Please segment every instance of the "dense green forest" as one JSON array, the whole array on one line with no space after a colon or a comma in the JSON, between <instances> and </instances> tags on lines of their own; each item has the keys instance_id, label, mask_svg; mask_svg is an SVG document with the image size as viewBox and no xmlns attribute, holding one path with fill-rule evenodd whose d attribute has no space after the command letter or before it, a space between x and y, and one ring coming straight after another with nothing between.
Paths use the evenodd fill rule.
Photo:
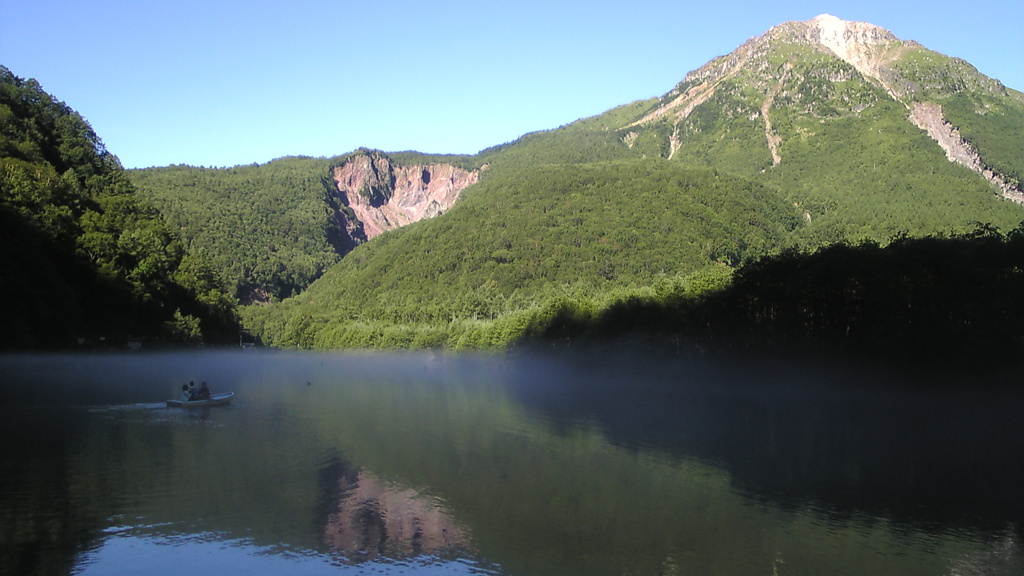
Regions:
<instances>
[{"instance_id":1,"label":"dense green forest","mask_svg":"<svg viewBox=\"0 0 1024 576\"><path fill-rule=\"evenodd\" d=\"M289 157L277 159L265 164L219 168L180 166L131 170L129 174L141 197L153 204L179 233L187 249L202 254L221 274L231 293L243 303L277 301L300 293L356 245L336 216L348 209L338 199L330 170L358 154L371 154L369 150L361 149L351 153L329 158ZM465 155L430 155L413 152L388 153L391 161L401 165L445 163L470 169L479 168L481 160Z\"/></svg>"},{"instance_id":2,"label":"dense green forest","mask_svg":"<svg viewBox=\"0 0 1024 576\"><path fill-rule=\"evenodd\" d=\"M873 241L843 242L812 250L792 248L744 261L735 269L723 263L672 276L661 275L651 282L590 291L578 288L546 291L484 319L478 315L471 319L454 315L450 323L381 322L366 318L340 323L336 312L317 318L299 305L281 330L285 346L394 347L506 348L510 346L606 346L609 342L673 353L811 353L952 366L961 364L1018 365L1024 351L1024 337L1019 328L1024 316L1024 225L1005 232L983 225L968 233L914 238L902 235L883 245Z\"/></svg>"},{"instance_id":3,"label":"dense green forest","mask_svg":"<svg viewBox=\"0 0 1024 576\"><path fill-rule=\"evenodd\" d=\"M304 293L276 307L249 308L247 322L259 332L270 334L268 323L291 323L290 338L309 344L325 324L321 339L353 322L370 326L441 327L490 321L530 308L558 293L597 294L692 272L712 265L733 266L784 243L787 234L801 223L796 210L774 191L751 182L717 173L656 161L543 166L519 173L494 174L467 191L458 204L444 216L394 231L357 248ZM325 346L347 345L343 338L316 343ZM273 342L287 346L289 340Z\"/></svg>"},{"instance_id":4,"label":"dense green forest","mask_svg":"<svg viewBox=\"0 0 1024 576\"><path fill-rule=\"evenodd\" d=\"M216 269L200 254L188 252L154 207L141 202L117 158L107 151L88 123L77 113L42 90L37 81L20 79L0 66L0 270L0 349L64 348L95 345L102 337L107 346L123 345L128 337L193 344L237 339L238 325L233 302L224 292Z\"/></svg>"},{"instance_id":5,"label":"dense green forest","mask_svg":"<svg viewBox=\"0 0 1024 576\"><path fill-rule=\"evenodd\" d=\"M666 290L626 295L595 310L564 305L540 333L544 340L600 339L627 334L658 335L657 341L683 348L770 352L815 352L900 361L955 363L1019 364L1024 348L1024 335L1019 328L1024 317L1024 304L1018 295L1024 292L1024 225L1005 233L988 226L980 226L972 232L950 236L897 237L884 246L870 241L834 244L812 252L791 250L743 264L728 281L710 290L687 293L685 284Z\"/></svg>"},{"instance_id":6,"label":"dense green forest","mask_svg":"<svg viewBox=\"0 0 1024 576\"><path fill-rule=\"evenodd\" d=\"M331 193L329 169L334 160L295 157L279 159L268 164L227 168L198 168L179 166L130 171L130 175L141 196L157 207L179 234L188 249L203 254L222 275L232 294L244 302L259 300L279 300L299 293L349 249L333 212L343 209Z\"/></svg>"}]
</instances>

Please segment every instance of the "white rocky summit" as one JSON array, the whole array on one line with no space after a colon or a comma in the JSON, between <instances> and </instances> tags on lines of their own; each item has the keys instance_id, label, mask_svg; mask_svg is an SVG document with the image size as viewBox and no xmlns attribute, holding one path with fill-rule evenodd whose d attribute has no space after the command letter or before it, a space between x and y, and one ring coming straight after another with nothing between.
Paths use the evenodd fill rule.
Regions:
<instances>
[{"instance_id":1,"label":"white rocky summit","mask_svg":"<svg viewBox=\"0 0 1024 576\"><path fill-rule=\"evenodd\" d=\"M866 76L879 80L878 67L879 63L878 50L873 48L898 40L892 33L878 26L864 22L846 21L829 14L821 14L808 22L807 39L826 47L838 57L851 65Z\"/></svg>"}]
</instances>

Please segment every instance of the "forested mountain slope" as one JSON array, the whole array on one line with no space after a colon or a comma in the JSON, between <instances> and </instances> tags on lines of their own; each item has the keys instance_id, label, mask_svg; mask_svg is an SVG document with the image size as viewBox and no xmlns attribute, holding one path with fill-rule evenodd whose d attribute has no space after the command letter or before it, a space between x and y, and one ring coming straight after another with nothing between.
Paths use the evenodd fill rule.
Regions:
<instances>
[{"instance_id":1,"label":"forested mountain slope","mask_svg":"<svg viewBox=\"0 0 1024 576\"><path fill-rule=\"evenodd\" d=\"M496 171L546 163L592 162L631 157L659 158L748 177L778 189L799 208L808 224L796 233L808 247L854 237L886 241L891 235L967 231L978 221L1012 229L1021 218L1022 211L1006 202L993 202L994 197L1019 202L1024 162L1024 95L982 75L967 63L932 51L871 24L843 21L825 14L811 21L784 23L687 75L679 85L659 99L636 102L552 131L529 134L515 142L484 151L479 155Z\"/></svg>"},{"instance_id":2,"label":"forested mountain slope","mask_svg":"<svg viewBox=\"0 0 1024 576\"><path fill-rule=\"evenodd\" d=\"M175 166L130 171L130 175L141 196L154 204L180 233L187 247L206 256L222 273L232 292L244 303L274 301L297 294L354 247L384 231L447 211L463 189L476 181L478 165L467 164L465 157L408 153L385 154L365 149L330 159L299 157L282 158L263 165L210 168Z\"/></svg>"},{"instance_id":3,"label":"forested mountain slope","mask_svg":"<svg viewBox=\"0 0 1024 576\"><path fill-rule=\"evenodd\" d=\"M917 234L958 227L956 220L969 213L968 219L1011 225L1018 216L988 200L993 193L1019 201L1024 155L1020 150L1024 124L1024 95L980 74L966 62L941 55L875 26L822 15L809 22L786 22L690 74L673 90L616 130L625 144L642 153L752 176L785 191L803 210L810 225L803 235L817 244L860 235L881 239L901 231Z\"/></svg>"},{"instance_id":4,"label":"forested mountain slope","mask_svg":"<svg viewBox=\"0 0 1024 576\"><path fill-rule=\"evenodd\" d=\"M303 289L327 267L338 260L337 246L344 242L340 225L332 218L336 205L331 202L326 183L328 164L324 159L286 158L261 166L241 166L230 168L199 168L179 166L130 171L131 177L143 197L152 202L180 233L186 246L205 255L220 271L234 294L244 302L287 297Z\"/></svg>"},{"instance_id":5,"label":"forested mountain slope","mask_svg":"<svg viewBox=\"0 0 1024 576\"><path fill-rule=\"evenodd\" d=\"M886 243L893 237L967 233L981 224L1004 230L1013 230L1024 217L1019 201L1024 127L1024 97L963 62L925 49L878 27L823 15L810 21L784 23L692 73L662 98L637 102L549 131L534 133L479 153L480 180L444 218L382 237L352 253L301 296L279 308L248 311L248 322L261 327L269 341L325 347L380 342L393 326L445 329L469 319L499 323L520 311L537 310L561 298L682 281L715 261L728 267L790 246L808 250L836 242L865 240ZM408 329L398 341L438 338ZM721 203L748 209L746 221Z\"/></svg>"},{"instance_id":6,"label":"forested mountain slope","mask_svg":"<svg viewBox=\"0 0 1024 576\"><path fill-rule=\"evenodd\" d=\"M654 282L711 266L729 267L783 243L800 221L797 211L773 189L731 176L658 161L641 161L545 166L483 179L447 215L392 232L356 249L299 296L269 308L258 308L250 323L269 336L272 324L283 328L296 316L316 326L336 329L348 323L439 326L465 321L492 321L510 313L535 307L570 287L578 294L595 294ZM341 340L319 342L324 346L345 345Z\"/></svg>"},{"instance_id":7,"label":"forested mountain slope","mask_svg":"<svg viewBox=\"0 0 1024 576\"><path fill-rule=\"evenodd\" d=\"M135 190L116 157L108 152L86 121L69 107L43 91L35 80L23 80L0 66L0 300L0 349L80 348L93 345L124 346L128 337L191 343L237 339L238 327L232 302L223 292L216 274L201 257L188 254L156 210L138 200Z\"/></svg>"}]
</instances>

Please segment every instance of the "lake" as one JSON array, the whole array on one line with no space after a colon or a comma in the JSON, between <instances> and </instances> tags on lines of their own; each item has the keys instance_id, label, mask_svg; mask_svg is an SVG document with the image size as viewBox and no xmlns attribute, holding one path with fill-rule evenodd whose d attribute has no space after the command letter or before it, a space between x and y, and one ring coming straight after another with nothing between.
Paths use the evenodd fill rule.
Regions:
<instances>
[{"instance_id":1,"label":"lake","mask_svg":"<svg viewBox=\"0 0 1024 576\"><path fill-rule=\"evenodd\" d=\"M546 353L494 355L310 353L209 351L195 353L0 356L3 440L0 444L0 574L163 575L475 574L542 575L1024 575L1024 394L981 378L928 376L822 362L783 362ZM236 392L229 407L167 408L187 381L207 381L214 392Z\"/></svg>"}]
</instances>

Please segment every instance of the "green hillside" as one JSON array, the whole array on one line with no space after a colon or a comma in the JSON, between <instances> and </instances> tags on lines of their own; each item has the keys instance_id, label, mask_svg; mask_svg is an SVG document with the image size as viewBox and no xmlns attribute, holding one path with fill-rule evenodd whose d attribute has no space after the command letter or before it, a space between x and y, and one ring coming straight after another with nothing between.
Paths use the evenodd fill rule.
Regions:
<instances>
[{"instance_id":1,"label":"green hillside","mask_svg":"<svg viewBox=\"0 0 1024 576\"><path fill-rule=\"evenodd\" d=\"M233 303L223 292L217 274L201 256L187 252L156 210L141 201L116 157L109 153L86 121L77 113L42 90L37 81L20 79L0 66L0 270L0 349L72 348L99 345L124 345L128 337L194 343L238 338Z\"/></svg>"},{"instance_id":2,"label":"green hillside","mask_svg":"<svg viewBox=\"0 0 1024 576\"><path fill-rule=\"evenodd\" d=\"M570 287L578 293L594 294L653 283L662 278L689 274L712 264L735 265L781 244L800 222L797 212L774 190L735 177L658 161L542 166L514 174L495 175L476 185L447 215L394 231L356 249L302 294L276 307L258 307L250 320L255 326L286 325L292 317L309 318L317 327L347 324L445 326L453 322L494 320L512 312L536 307ZM285 342L264 331L270 342ZM327 340L323 346L345 345Z\"/></svg>"},{"instance_id":3,"label":"green hillside","mask_svg":"<svg viewBox=\"0 0 1024 576\"><path fill-rule=\"evenodd\" d=\"M287 157L264 164L221 168L178 166L132 170L129 174L141 197L152 203L179 233L188 249L203 254L220 271L232 293L244 303L256 301L276 301L299 293L355 246L356 242L346 234L336 215L347 208L339 202L329 170L357 154L369 152L362 151L331 158ZM443 162L473 168L480 167L476 158L457 155L429 155L412 152L400 152L387 155L396 162L407 164Z\"/></svg>"},{"instance_id":4,"label":"green hillside","mask_svg":"<svg viewBox=\"0 0 1024 576\"><path fill-rule=\"evenodd\" d=\"M997 190L971 170L948 161L945 154L927 134L907 120L907 105L892 98L883 87L858 73L854 67L817 47L800 44L770 43L761 56L744 69L719 81L714 94L682 119L667 114L659 121L618 130L623 137L634 132L634 148L687 164L706 166L755 179L782 191L803 211L808 224L799 234L811 246L851 238L869 238L883 242L897 233L921 235L937 232L965 232L981 221L1009 230L1024 216L1019 207L993 200ZM921 76L941 78L956 91L925 90L921 81L904 80L916 89L908 98L937 96L968 141L976 144L986 163L1014 179L1024 161L1020 145L1024 127L1024 99L948 57L929 52L931 60L940 59L948 65ZM651 113L670 97L693 87L685 82L664 98L639 114L639 118ZM773 160L766 136L765 115L777 144L778 161ZM897 69L906 68L924 49L916 48L896 64ZM669 154L669 133L678 139L676 152ZM965 102L976 102L967 114Z\"/></svg>"},{"instance_id":5,"label":"green hillside","mask_svg":"<svg viewBox=\"0 0 1024 576\"><path fill-rule=\"evenodd\" d=\"M487 169L454 209L440 219L388 234L353 252L303 294L280 306L247 310L247 321L271 343L319 347L506 344L529 334L550 333L553 323L599 317L604 307L668 292L698 294L697 285L719 286L728 275L710 273L717 262L730 270L755 257L792 247L808 251L841 241L888 243L892 238L971 233L979 225L1011 231L1024 219L1023 207L1001 197L999 189L970 168L951 162L936 141L907 117L915 102L935 102L989 167L1018 183L1024 116L1020 94L984 77L967 64L899 40L885 31L869 34L864 52L873 60L870 76L813 39L812 22L785 24L695 72L662 98L635 102L551 131L538 132L481 152L477 158Z\"/></svg>"},{"instance_id":6,"label":"green hillside","mask_svg":"<svg viewBox=\"0 0 1024 576\"><path fill-rule=\"evenodd\" d=\"M975 92L961 91L941 100L946 115L950 122L959 129L964 139L978 150L987 167L1006 177L1008 183L1019 189L1024 188L1024 150L1021 145L1021 136L1024 132L1024 93L1000 86L993 92Z\"/></svg>"},{"instance_id":7,"label":"green hillside","mask_svg":"<svg viewBox=\"0 0 1024 576\"><path fill-rule=\"evenodd\" d=\"M527 135L518 141L480 154L499 168L512 169L549 162L598 161L631 157L662 158L687 165L706 167L752 179L777 189L799 207L808 223L797 234L806 245L815 246L848 238L884 241L896 234L926 235L937 232L966 232L980 221L1010 230L1023 218L1019 207L994 199L998 191L975 172L947 160L945 154L925 132L908 121L906 104L891 97L883 86L859 74L854 67L819 48L796 43L770 43L754 63L716 84L714 94L681 120L669 114L653 122L635 124L697 83L686 80L661 99L634 103L553 131ZM904 55L893 67L898 71L913 69L915 73L904 78L908 99L928 98L939 103L967 142L976 147L985 164L1018 186L1024 163L1024 96L982 75L965 63L915 46L901 51ZM769 117L779 159L775 163L766 138L765 114ZM924 54L932 65L928 70L919 62Z\"/></svg>"},{"instance_id":8,"label":"green hillside","mask_svg":"<svg viewBox=\"0 0 1024 576\"><path fill-rule=\"evenodd\" d=\"M330 160L309 158L285 158L263 165L222 168L200 168L177 166L131 171L130 176L143 197L152 202L177 230L188 248L203 253L220 272L234 295L245 301L257 299L281 299L298 293L339 259L344 239L332 214L338 208L326 181Z\"/></svg>"}]
</instances>

